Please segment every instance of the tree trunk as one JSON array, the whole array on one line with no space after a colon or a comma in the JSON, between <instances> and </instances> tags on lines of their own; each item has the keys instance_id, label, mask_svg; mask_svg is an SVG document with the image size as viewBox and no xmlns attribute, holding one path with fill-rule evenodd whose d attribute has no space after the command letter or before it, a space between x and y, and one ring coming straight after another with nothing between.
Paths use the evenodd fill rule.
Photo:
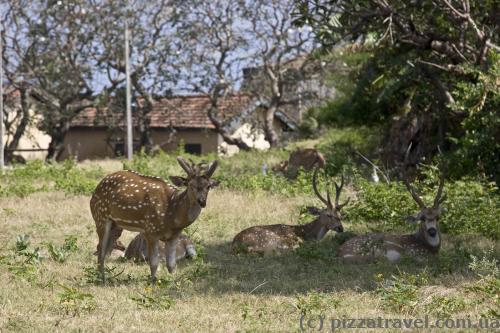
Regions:
<instances>
[{"instance_id":1,"label":"tree trunk","mask_svg":"<svg viewBox=\"0 0 500 333\"><path fill-rule=\"evenodd\" d=\"M265 139L269 142L271 147L275 147L278 145L279 141L279 137L274 128L274 121L275 113L277 108L275 105L271 105L270 107L265 110L264 130L265 132Z\"/></svg>"},{"instance_id":2,"label":"tree trunk","mask_svg":"<svg viewBox=\"0 0 500 333\"><path fill-rule=\"evenodd\" d=\"M144 149L145 153L150 153L153 147L153 143L150 123L150 119L148 117L150 111L148 107L146 106L140 110L140 115L138 120L139 138L139 150Z\"/></svg>"},{"instance_id":3,"label":"tree trunk","mask_svg":"<svg viewBox=\"0 0 500 333\"><path fill-rule=\"evenodd\" d=\"M57 127L53 128L49 135L51 136L51 140L48 147L48 153L46 159L48 161L59 161L64 151L64 142L65 136L69 129L70 125L70 121L61 121Z\"/></svg>"},{"instance_id":4,"label":"tree trunk","mask_svg":"<svg viewBox=\"0 0 500 333\"><path fill-rule=\"evenodd\" d=\"M14 132L12 136L12 139L4 149L4 153L5 159L8 163L13 160L14 156L14 150L17 149L21 138L25 132L26 129L30 121L30 117L29 110L30 105L28 99L28 93L26 89L19 89L21 96L21 108L19 112L21 112L21 119Z\"/></svg>"}]
</instances>

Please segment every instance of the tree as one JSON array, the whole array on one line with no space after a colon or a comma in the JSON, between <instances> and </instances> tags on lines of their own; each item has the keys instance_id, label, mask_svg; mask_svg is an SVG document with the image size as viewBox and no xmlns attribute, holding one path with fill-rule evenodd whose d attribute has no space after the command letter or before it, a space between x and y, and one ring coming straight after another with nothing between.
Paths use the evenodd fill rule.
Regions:
<instances>
[{"instance_id":1,"label":"tree","mask_svg":"<svg viewBox=\"0 0 500 333\"><path fill-rule=\"evenodd\" d=\"M227 143L236 145L241 149L251 148L241 139L232 135L235 124L260 110L265 113L264 130L267 141L274 147L279 143L279 138L273 127L276 111L293 102L283 91L290 77L290 61L298 59L305 59L311 48L311 31L307 29L296 30L292 25L293 2L285 0L261 1L236 1L218 0L209 2L187 2L182 8L185 17L183 57L186 69L185 80L188 91L207 94L210 98L211 104L208 115L212 123ZM235 94L246 94L249 99L248 106L241 112L235 115L230 115L222 109ZM253 77L253 83L245 86L243 91L241 86L244 81L243 70L253 68L259 73ZM305 67L306 61L302 61L300 68L294 67L295 72L299 72Z\"/></svg>"},{"instance_id":2,"label":"tree","mask_svg":"<svg viewBox=\"0 0 500 333\"><path fill-rule=\"evenodd\" d=\"M364 95L368 91L374 101L393 99L393 103L405 104L385 142L386 161L393 164L395 160L402 158L410 142L414 162L426 157L430 157L438 151L437 146L450 151L459 151L471 137L466 124L480 113L489 118L491 112L498 114L498 81L499 41L498 3L491 1L448 0L432 1L387 1L377 0L349 1L322 0L304 1L298 0L296 24L308 24L313 26L319 40L327 47L341 40L357 38L363 36L375 40L374 58L366 68L376 75L369 82L371 88L363 90ZM494 166L499 160L490 156L498 156L499 145L489 140L488 149L481 148L482 152L474 155L476 170L478 166L491 175L498 174ZM487 122L488 133L499 135L500 129L497 122ZM400 133L408 133L402 139Z\"/></svg>"},{"instance_id":3,"label":"tree","mask_svg":"<svg viewBox=\"0 0 500 333\"><path fill-rule=\"evenodd\" d=\"M312 48L312 29L307 26L298 29L294 26L292 15L295 8L295 1L279 0L265 1L261 0L253 3L248 9L252 12L248 34L252 43L254 58L258 69L257 80L254 79L255 84L247 87L250 92L264 101L261 105L265 113L264 122L265 137L272 147L277 146L279 142L279 138L273 126L276 112L282 110L284 106L297 104L299 97L285 90L291 87L290 82L304 81L308 77L307 67L312 59L310 55Z\"/></svg>"},{"instance_id":4,"label":"tree","mask_svg":"<svg viewBox=\"0 0 500 333\"><path fill-rule=\"evenodd\" d=\"M134 94L135 106L134 117L137 121L136 129L139 134L138 144L140 148L144 147L149 152L153 145L151 134L149 113L153 110L156 96L168 96L176 83L178 70L175 66L174 58L177 57L179 41L176 35L176 26L179 17L175 9L179 4L180 0L129 1L126 7L121 0L106 0L95 4L94 11L98 17L99 27L99 48L96 53L95 58L98 65L104 72L111 86L119 87L125 74L124 45L124 38L125 20L127 22L131 36L130 42L131 82ZM123 113L123 108L117 111ZM112 105L117 101L110 101Z\"/></svg>"},{"instance_id":5,"label":"tree","mask_svg":"<svg viewBox=\"0 0 500 333\"><path fill-rule=\"evenodd\" d=\"M70 126L71 120L82 110L92 104L93 91L92 86L94 75L90 55L94 42L96 22L93 15L89 14L84 0L58 1L33 1L9 0L6 4L7 9L6 22L6 57L9 61L11 82L20 90L23 97L26 91L36 103L36 112L41 115L40 128L51 137L47 159L57 159L62 155L64 138ZM27 112L23 105L22 112Z\"/></svg>"}]
</instances>

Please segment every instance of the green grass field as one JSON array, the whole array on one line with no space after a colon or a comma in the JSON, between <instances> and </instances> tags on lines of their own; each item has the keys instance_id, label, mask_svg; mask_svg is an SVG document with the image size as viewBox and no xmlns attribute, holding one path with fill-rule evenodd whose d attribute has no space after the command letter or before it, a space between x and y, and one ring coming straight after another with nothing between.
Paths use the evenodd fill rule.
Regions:
<instances>
[{"instance_id":1,"label":"green grass field","mask_svg":"<svg viewBox=\"0 0 500 333\"><path fill-rule=\"evenodd\" d=\"M279 256L232 255L229 244L236 233L252 225L282 223L294 224L308 221L311 217L301 212L305 205L320 203L309 191L274 194L273 189L248 191L222 186L210 193L207 207L187 232L196 241L199 254L198 259L181 261L175 275L169 275L164 265L160 268L158 284L152 285L148 281L149 265L124 261L117 252L107 261L109 283L103 286L97 276L95 250L97 239L89 208L90 195L73 194L71 190L55 190L49 181L43 189L23 196L5 195L0 199L0 222L3 230L0 236L0 276L3 281L0 291L0 332L98 332L194 332L295 332L307 327L307 320L323 315L327 318L422 318L427 315L433 318L498 318L500 284L498 270L499 242L477 233L445 234L439 257L420 260L406 259L396 266L383 262L364 265L344 265L335 258L335 250L342 238L331 233L320 243L306 243L294 252ZM363 233L385 225L358 221L355 202L345 209L349 217L344 223L345 231ZM96 181L102 174L121 169L121 163L106 162L102 163L87 163L73 167L81 173L98 170L98 174L92 174ZM350 185L345 193L354 198L361 196L359 190ZM127 242L135 235L125 231L121 241ZM323 331L330 331L326 321ZM399 232L412 229L400 228Z\"/></svg>"}]
</instances>

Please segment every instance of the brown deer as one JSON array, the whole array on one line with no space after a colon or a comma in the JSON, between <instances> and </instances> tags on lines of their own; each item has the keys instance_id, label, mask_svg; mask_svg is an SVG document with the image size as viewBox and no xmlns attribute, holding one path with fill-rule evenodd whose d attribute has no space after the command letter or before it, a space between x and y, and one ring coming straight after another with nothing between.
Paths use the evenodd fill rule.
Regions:
<instances>
[{"instance_id":1,"label":"brown deer","mask_svg":"<svg viewBox=\"0 0 500 333\"><path fill-rule=\"evenodd\" d=\"M317 167L324 167L325 163L325 160L322 154L315 149L308 148L306 149L299 149L292 152L289 157L288 161L282 161L279 165L274 167L273 170L276 172L282 172L287 178L291 179L295 179L297 176L300 168L302 168L306 171L310 171Z\"/></svg>"},{"instance_id":2,"label":"brown deer","mask_svg":"<svg viewBox=\"0 0 500 333\"><path fill-rule=\"evenodd\" d=\"M303 241L313 240L318 241L322 239L330 229L339 232L343 232L340 210L349 202L349 198L344 204L339 204L340 194L344 184L344 177L342 176L340 186L335 183L336 192L335 205L332 204L328 189L326 200L319 192L316 185L318 168L316 168L313 177L313 188L316 195L326 206L323 210L315 207L308 207L309 212L318 216L311 222L304 225L287 225L281 224L257 226L251 227L242 231L234 237L232 244L232 249L234 253L256 253L283 252L294 249Z\"/></svg>"},{"instance_id":3,"label":"brown deer","mask_svg":"<svg viewBox=\"0 0 500 333\"><path fill-rule=\"evenodd\" d=\"M190 163L178 156L177 161L187 174L187 178L173 176L169 178L175 186L169 184L157 177L144 176L133 171L121 171L108 175L98 184L90 201L90 206L99 240L97 248L99 253L98 257L99 269L104 281L104 267L105 257L109 255L123 230L135 231L143 233L147 243L149 260L152 280L155 278L159 261L158 250L159 239L166 242L167 269L170 273L174 273L176 262L176 249L179 236L182 230L194 222L200 214L201 209L205 207L209 190L217 185L217 181L210 179L217 168L217 160L207 165ZM183 191L176 186L187 186Z\"/></svg>"},{"instance_id":4,"label":"brown deer","mask_svg":"<svg viewBox=\"0 0 500 333\"><path fill-rule=\"evenodd\" d=\"M146 239L143 234L138 234L129 244L125 251L125 258L141 262L145 261L149 261L149 257L147 251L147 244ZM192 258L196 257L196 252L195 245L185 234L181 234L178 239L176 250L176 261L180 260L184 258ZM160 240L159 245L159 251L160 261L166 261L166 243Z\"/></svg>"},{"instance_id":5,"label":"brown deer","mask_svg":"<svg viewBox=\"0 0 500 333\"><path fill-rule=\"evenodd\" d=\"M360 263L372 261L383 257L391 262L396 262L404 256L424 256L430 254L435 254L440 250L441 238L438 223L442 211L440 207L441 203L446 199L446 195L442 195L444 183L444 176L441 176L437 193L432 206L428 207L410 184L404 175L404 182L409 192L421 209L418 213L407 218L408 223L420 223L418 230L414 234L400 235L395 235L380 233L374 233L355 237L342 244L338 251L338 255L344 262L355 263Z\"/></svg>"}]
</instances>

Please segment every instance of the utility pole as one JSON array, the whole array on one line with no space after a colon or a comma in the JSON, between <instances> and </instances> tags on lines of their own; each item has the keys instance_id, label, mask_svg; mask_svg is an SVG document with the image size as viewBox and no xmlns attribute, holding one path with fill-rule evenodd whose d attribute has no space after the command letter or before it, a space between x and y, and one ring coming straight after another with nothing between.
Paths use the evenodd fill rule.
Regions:
<instances>
[{"instance_id":1,"label":"utility pole","mask_svg":"<svg viewBox=\"0 0 500 333\"><path fill-rule=\"evenodd\" d=\"M3 173L4 167L4 122L3 91L3 25L0 25L0 173Z\"/></svg>"},{"instance_id":2,"label":"utility pole","mask_svg":"<svg viewBox=\"0 0 500 333\"><path fill-rule=\"evenodd\" d=\"M133 137L132 126L131 103L131 88L130 75L129 52L129 40L128 17L125 20L125 55L126 77L126 111L127 133L127 148L126 148L128 160L132 160L133 156Z\"/></svg>"}]
</instances>

